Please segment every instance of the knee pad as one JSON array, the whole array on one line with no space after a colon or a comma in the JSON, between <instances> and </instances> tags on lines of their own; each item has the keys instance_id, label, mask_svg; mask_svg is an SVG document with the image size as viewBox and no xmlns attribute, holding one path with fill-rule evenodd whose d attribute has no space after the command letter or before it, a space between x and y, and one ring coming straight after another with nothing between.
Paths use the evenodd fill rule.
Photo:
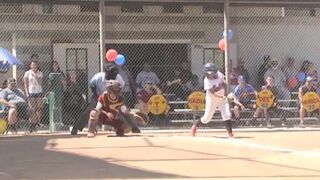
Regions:
<instances>
[{"instance_id":1,"label":"knee pad","mask_svg":"<svg viewBox=\"0 0 320 180\"><path fill-rule=\"evenodd\" d=\"M98 120L100 113L100 111L95 109L93 109L90 113L89 120L96 121Z\"/></svg>"}]
</instances>

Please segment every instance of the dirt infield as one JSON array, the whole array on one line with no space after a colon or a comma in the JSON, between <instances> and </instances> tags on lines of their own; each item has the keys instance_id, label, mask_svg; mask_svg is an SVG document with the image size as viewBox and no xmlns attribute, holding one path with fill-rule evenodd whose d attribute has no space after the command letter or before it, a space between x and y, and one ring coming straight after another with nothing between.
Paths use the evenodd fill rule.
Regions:
<instances>
[{"instance_id":1,"label":"dirt infield","mask_svg":"<svg viewBox=\"0 0 320 180\"><path fill-rule=\"evenodd\" d=\"M236 132L236 139L227 139L224 132L202 132L196 137L190 137L188 133L154 133L144 132L139 135L130 135L126 137L115 137L111 134L102 134L90 140L83 135L74 137L67 135L40 135L34 136L0 137L0 161L0 179L104 179L242 179L303 179L320 179L320 131L302 131L300 132Z\"/></svg>"}]
</instances>

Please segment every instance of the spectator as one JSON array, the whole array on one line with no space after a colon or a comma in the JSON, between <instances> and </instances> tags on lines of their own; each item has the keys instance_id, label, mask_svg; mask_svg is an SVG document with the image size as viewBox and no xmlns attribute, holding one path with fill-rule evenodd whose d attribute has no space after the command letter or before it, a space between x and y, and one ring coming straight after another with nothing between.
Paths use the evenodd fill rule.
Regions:
<instances>
[{"instance_id":1,"label":"spectator","mask_svg":"<svg viewBox=\"0 0 320 180\"><path fill-rule=\"evenodd\" d=\"M306 79L307 75L306 76L307 72L307 69L309 65L310 62L307 60L306 60L302 62L300 69L297 75L297 78L299 82L299 87L305 84Z\"/></svg>"},{"instance_id":2,"label":"spectator","mask_svg":"<svg viewBox=\"0 0 320 180\"><path fill-rule=\"evenodd\" d=\"M0 89L0 90L5 89L7 88L7 84L8 84L7 80L4 80Z\"/></svg>"},{"instance_id":3,"label":"spectator","mask_svg":"<svg viewBox=\"0 0 320 180\"><path fill-rule=\"evenodd\" d=\"M64 117L63 120L64 125L73 125L76 121L76 120L80 119L82 110L85 110L86 98L85 94L82 93L81 86L80 87L78 81L77 77L76 72L69 72L69 74L67 74L66 81L66 90L64 96L63 107L62 109Z\"/></svg>"},{"instance_id":4,"label":"spectator","mask_svg":"<svg viewBox=\"0 0 320 180\"><path fill-rule=\"evenodd\" d=\"M98 100L98 97L102 95L106 90L106 84L107 80L116 80L120 83L120 87L123 88L125 83L122 78L119 74L118 69L114 64L106 64L104 67L104 72L100 72L94 75L94 76L90 81L90 85L92 93L92 96L89 104L85 111L82 114L80 118L75 123L72 129L71 134L72 135L76 135L79 129L81 132L83 128L88 124L88 120L90 112L96 105Z\"/></svg>"},{"instance_id":5,"label":"spectator","mask_svg":"<svg viewBox=\"0 0 320 180\"><path fill-rule=\"evenodd\" d=\"M244 78L247 84L248 82L249 84L251 77L250 79L250 75L248 71L245 67L244 64L245 66L245 60L244 62L241 58L238 64L237 68L236 68L239 73L240 76L241 74Z\"/></svg>"},{"instance_id":6,"label":"spectator","mask_svg":"<svg viewBox=\"0 0 320 180\"><path fill-rule=\"evenodd\" d=\"M146 114L149 114L148 106L148 102L151 96L155 95L156 94L162 94L162 91L154 84L152 80L146 80L145 85L144 83L144 88L137 92L137 102L136 107L142 112Z\"/></svg>"},{"instance_id":7,"label":"spectator","mask_svg":"<svg viewBox=\"0 0 320 180\"><path fill-rule=\"evenodd\" d=\"M174 100L179 99L184 99L185 97L185 93L183 92L182 85L182 80L180 75L180 71L179 70L175 70L173 75L171 75L168 77L168 81L166 81L166 87L165 85L166 92L168 97L170 97Z\"/></svg>"},{"instance_id":8,"label":"spectator","mask_svg":"<svg viewBox=\"0 0 320 180\"><path fill-rule=\"evenodd\" d=\"M304 107L302 103L302 99L303 95L309 92L312 92L317 93L317 90L315 86L313 86L313 78L310 76L309 75L306 79L306 81L304 85L299 88L298 97L299 102L300 106L299 112L300 118L300 126L303 127L304 125L304 121L305 111Z\"/></svg>"},{"instance_id":9,"label":"spectator","mask_svg":"<svg viewBox=\"0 0 320 180\"><path fill-rule=\"evenodd\" d=\"M28 98L29 102L29 106L32 108L32 112L29 121L30 119L30 124L29 131L31 132L36 131L36 127L40 121L41 120L42 108L42 104L43 90L42 86L43 74L38 68L38 62L39 58L37 54L33 54L31 57L30 70L25 73L24 76L24 83L25 93Z\"/></svg>"},{"instance_id":10,"label":"spectator","mask_svg":"<svg viewBox=\"0 0 320 180\"><path fill-rule=\"evenodd\" d=\"M235 103L234 108L234 114L237 122L238 121L239 123L240 117L240 111L246 109L254 109L254 102L251 101L255 99L257 93L255 89L249 84L246 83L246 78L245 80L244 76L240 75L239 77L238 75L238 81L239 85L235 88L234 95L235 95L234 102Z\"/></svg>"},{"instance_id":11,"label":"spectator","mask_svg":"<svg viewBox=\"0 0 320 180\"><path fill-rule=\"evenodd\" d=\"M7 88L4 89L0 91L0 103L5 105L8 110L8 130L10 130L14 133L17 133L17 123L18 119L28 119L29 115L29 107L27 101L27 99L24 94L22 90L18 89L16 86L16 81L14 78L10 78L7 82L8 82Z\"/></svg>"},{"instance_id":12,"label":"spectator","mask_svg":"<svg viewBox=\"0 0 320 180\"><path fill-rule=\"evenodd\" d=\"M318 82L318 73L314 66L314 63L313 63L309 61L308 65L307 66L306 73L306 77L311 77L312 79L312 84L313 86L317 86Z\"/></svg>"},{"instance_id":13,"label":"spectator","mask_svg":"<svg viewBox=\"0 0 320 180\"><path fill-rule=\"evenodd\" d=\"M55 94L55 108L56 106L55 121L57 122L61 122L62 120L62 101L64 97L65 83L65 76L63 72L60 69L59 65L57 61L52 61L51 66L51 70L49 76L49 88L50 92L54 92Z\"/></svg>"},{"instance_id":14,"label":"spectator","mask_svg":"<svg viewBox=\"0 0 320 180\"><path fill-rule=\"evenodd\" d=\"M278 87L276 86L275 85L273 76L268 76L266 79L267 84L260 89L264 90L268 90L272 92L274 99L272 106L270 108L266 108L258 107L257 108L253 116L252 122L250 122L254 125L258 124L257 123L257 119L259 116L261 112L263 112L266 119L267 127L270 128L272 127L270 115L270 110L274 111L280 115L282 122L282 126L286 125L285 124L286 118L285 120L285 115L284 111L279 108L277 102L279 92L280 92Z\"/></svg>"},{"instance_id":15,"label":"spectator","mask_svg":"<svg viewBox=\"0 0 320 180\"><path fill-rule=\"evenodd\" d=\"M181 69L179 73L179 79L181 79L181 84L184 85L191 79L192 74L189 63L185 61L186 62L182 62L181 67Z\"/></svg>"},{"instance_id":16,"label":"spectator","mask_svg":"<svg viewBox=\"0 0 320 180\"><path fill-rule=\"evenodd\" d=\"M281 68L281 70L285 76L286 80L286 86L291 92L291 90L295 90L298 86L298 81L296 77L298 73L298 70L295 65L295 62L294 58L290 57L286 60L286 61L284 65Z\"/></svg>"},{"instance_id":17,"label":"spectator","mask_svg":"<svg viewBox=\"0 0 320 180\"><path fill-rule=\"evenodd\" d=\"M263 58L263 64L259 67L258 72L258 83L259 87L262 87L263 86L265 82L265 77L264 79L265 75L264 77L266 71L270 68L271 59L270 55L265 55Z\"/></svg>"},{"instance_id":18,"label":"spectator","mask_svg":"<svg viewBox=\"0 0 320 180\"><path fill-rule=\"evenodd\" d=\"M276 86L279 92L277 95L277 98L282 99L290 99L290 92L285 88L286 86L286 78L282 71L278 68L279 63L275 60L272 60L271 62L271 66L269 70L267 70L264 76L264 79L268 79L266 78L269 77L273 76L274 78L274 86Z\"/></svg>"},{"instance_id":19,"label":"spectator","mask_svg":"<svg viewBox=\"0 0 320 180\"><path fill-rule=\"evenodd\" d=\"M166 125L167 123L166 115L170 107L167 104L167 108L164 113L163 113L159 115L154 115L151 113L149 113L148 104L149 99L154 95L161 95L162 93L162 92L152 81L146 80L146 82L143 89L139 91L138 90L137 96L138 102L136 106L140 111L147 115L149 115L150 119L152 122L156 122L159 126L162 124Z\"/></svg>"},{"instance_id":20,"label":"spectator","mask_svg":"<svg viewBox=\"0 0 320 180\"><path fill-rule=\"evenodd\" d=\"M236 69L238 68L231 68L230 77L230 90L231 92L234 91L234 90L238 84L238 80L237 78L240 74L238 70Z\"/></svg>"},{"instance_id":21,"label":"spectator","mask_svg":"<svg viewBox=\"0 0 320 180\"><path fill-rule=\"evenodd\" d=\"M138 74L136 79L136 83L138 87L138 90L143 89L144 85L145 85L146 81L151 81L153 84L158 85L160 81L158 77L155 73L151 71L151 67L148 63L144 64L143 71L142 71Z\"/></svg>"},{"instance_id":22,"label":"spectator","mask_svg":"<svg viewBox=\"0 0 320 180\"><path fill-rule=\"evenodd\" d=\"M202 91L203 88L199 82L198 76L194 74L190 77L192 78L183 86L183 88L187 95L188 95L193 92L196 91Z\"/></svg>"},{"instance_id":23,"label":"spectator","mask_svg":"<svg viewBox=\"0 0 320 180\"><path fill-rule=\"evenodd\" d=\"M130 108L134 106L135 100L136 89L136 85L133 79L131 74L125 65L121 65L123 66L117 66L118 68L119 74L122 78L124 81L124 86L122 90L123 97L125 98L125 104Z\"/></svg>"}]
</instances>

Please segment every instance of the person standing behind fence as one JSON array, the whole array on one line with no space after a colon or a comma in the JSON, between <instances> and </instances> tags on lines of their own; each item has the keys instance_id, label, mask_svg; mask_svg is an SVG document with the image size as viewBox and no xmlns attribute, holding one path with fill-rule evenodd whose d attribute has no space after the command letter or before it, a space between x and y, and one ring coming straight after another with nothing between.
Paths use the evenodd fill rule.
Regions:
<instances>
[{"instance_id":1,"label":"person standing behind fence","mask_svg":"<svg viewBox=\"0 0 320 180\"><path fill-rule=\"evenodd\" d=\"M258 72L258 84L259 88L263 86L265 84L265 80L264 76L266 72L270 67L271 59L270 55L265 55L263 58L263 64L259 67Z\"/></svg>"},{"instance_id":2,"label":"person standing behind fence","mask_svg":"<svg viewBox=\"0 0 320 180\"><path fill-rule=\"evenodd\" d=\"M73 72L68 72L66 79L66 89L64 97L62 112L63 112L63 121L64 125L72 125L81 117L81 113L86 107L85 108L86 102L86 97L81 90L82 87L80 86L79 85L77 77L76 72L72 71Z\"/></svg>"},{"instance_id":3,"label":"person standing behind fence","mask_svg":"<svg viewBox=\"0 0 320 180\"><path fill-rule=\"evenodd\" d=\"M161 82L160 81L157 75L152 71L151 70L151 66L147 63L145 63L143 67L143 70L137 75L136 79L136 83L138 87L138 92L141 88L142 90L144 86L147 81L151 81L153 84L157 85Z\"/></svg>"},{"instance_id":4,"label":"person standing behind fence","mask_svg":"<svg viewBox=\"0 0 320 180\"><path fill-rule=\"evenodd\" d=\"M122 93L125 99L125 104L130 108L132 108L133 107L135 103L136 85L134 80L133 79L131 74L128 69L125 65L118 65L118 70L121 77L124 80L125 84L122 90Z\"/></svg>"},{"instance_id":5,"label":"person standing behind fence","mask_svg":"<svg viewBox=\"0 0 320 180\"><path fill-rule=\"evenodd\" d=\"M29 131L31 132L36 131L36 128L40 120L42 112L42 104L43 90L42 86L43 74L38 68L38 61L39 57L37 54L33 54L31 57L30 70L26 71L24 75L24 83L25 93L28 98L29 104L30 108L31 106L32 112L30 118L30 122Z\"/></svg>"},{"instance_id":6,"label":"person standing behind fence","mask_svg":"<svg viewBox=\"0 0 320 180\"><path fill-rule=\"evenodd\" d=\"M277 95L279 99L287 99L285 100L291 99L290 96L290 92L284 87L286 87L286 83L287 81L286 77L282 71L280 70L278 61L276 60L272 60L271 62L271 66L266 72L264 76L265 81L266 80L268 76L269 77L273 76L274 78L274 86L276 86L278 90L278 94Z\"/></svg>"},{"instance_id":7,"label":"person standing behind fence","mask_svg":"<svg viewBox=\"0 0 320 180\"><path fill-rule=\"evenodd\" d=\"M65 76L63 72L60 69L59 65L57 61L52 61L51 66L51 70L49 76L49 88L50 92L54 92L55 94L55 104L56 112L55 121L57 122L61 122L62 120L62 101L64 96L65 86Z\"/></svg>"},{"instance_id":8,"label":"person standing behind fence","mask_svg":"<svg viewBox=\"0 0 320 180\"><path fill-rule=\"evenodd\" d=\"M300 107L299 111L300 119L300 126L302 127L304 126L304 122L305 110L303 105L302 102L303 98L302 100L303 95L304 95L309 92L312 92L317 93L317 89L316 88L313 84L313 78L310 76L309 75L306 79L306 81L304 85L303 85L299 88L298 97Z\"/></svg>"},{"instance_id":9,"label":"person standing behind fence","mask_svg":"<svg viewBox=\"0 0 320 180\"><path fill-rule=\"evenodd\" d=\"M295 65L295 59L291 57L289 57L286 61L284 65L281 67L281 71L282 71L286 78L287 84L286 82L286 87L287 87L289 91L297 91L298 87L298 81L296 77L298 73L298 69Z\"/></svg>"},{"instance_id":10,"label":"person standing behind fence","mask_svg":"<svg viewBox=\"0 0 320 180\"><path fill-rule=\"evenodd\" d=\"M98 97L102 95L106 90L106 84L107 80L116 80L120 83L120 87L123 88L125 84L125 83L122 78L119 74L118 68L113 64L109 63L104 66L104 72L100 72L94 75L92 79L90 81L90 87L92 92L92 96L89 104L85 111L82 114L79 120L76 121L72 129L71 134L72 135L76 135L79 129L81 132L88 123L89 115L91 111L96 105L98 101Z\"/></svg>"}]
</instances>

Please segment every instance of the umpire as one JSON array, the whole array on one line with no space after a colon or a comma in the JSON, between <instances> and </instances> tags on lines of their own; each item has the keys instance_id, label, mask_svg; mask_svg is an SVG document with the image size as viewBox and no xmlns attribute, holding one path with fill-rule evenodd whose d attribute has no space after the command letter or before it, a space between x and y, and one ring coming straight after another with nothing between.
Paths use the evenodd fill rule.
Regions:
<instances>
[{"instance_id":1,"label":"umpire","mask_svg":"<svg viewBox=\"0 0 320 180\"><path fill-rule=\"evenodd\" d=\"M124 82L122 78L119 74L117 67L113 64L109 63L104 65L104 72L100 72L94 75L89 84L90 84L92 95L90 102L88 106L82 114L81 113L80 119L77 120L74 125L71 132L71 135L77 135L78 130L82 131L84 127L88 124L89 115L91 110L96 107L98 97L103 94L104 91L106 91L106 81L109 80L117 80L120 84L121 88L123 88L124 84Z\"/></svg>"}]
</instances>

